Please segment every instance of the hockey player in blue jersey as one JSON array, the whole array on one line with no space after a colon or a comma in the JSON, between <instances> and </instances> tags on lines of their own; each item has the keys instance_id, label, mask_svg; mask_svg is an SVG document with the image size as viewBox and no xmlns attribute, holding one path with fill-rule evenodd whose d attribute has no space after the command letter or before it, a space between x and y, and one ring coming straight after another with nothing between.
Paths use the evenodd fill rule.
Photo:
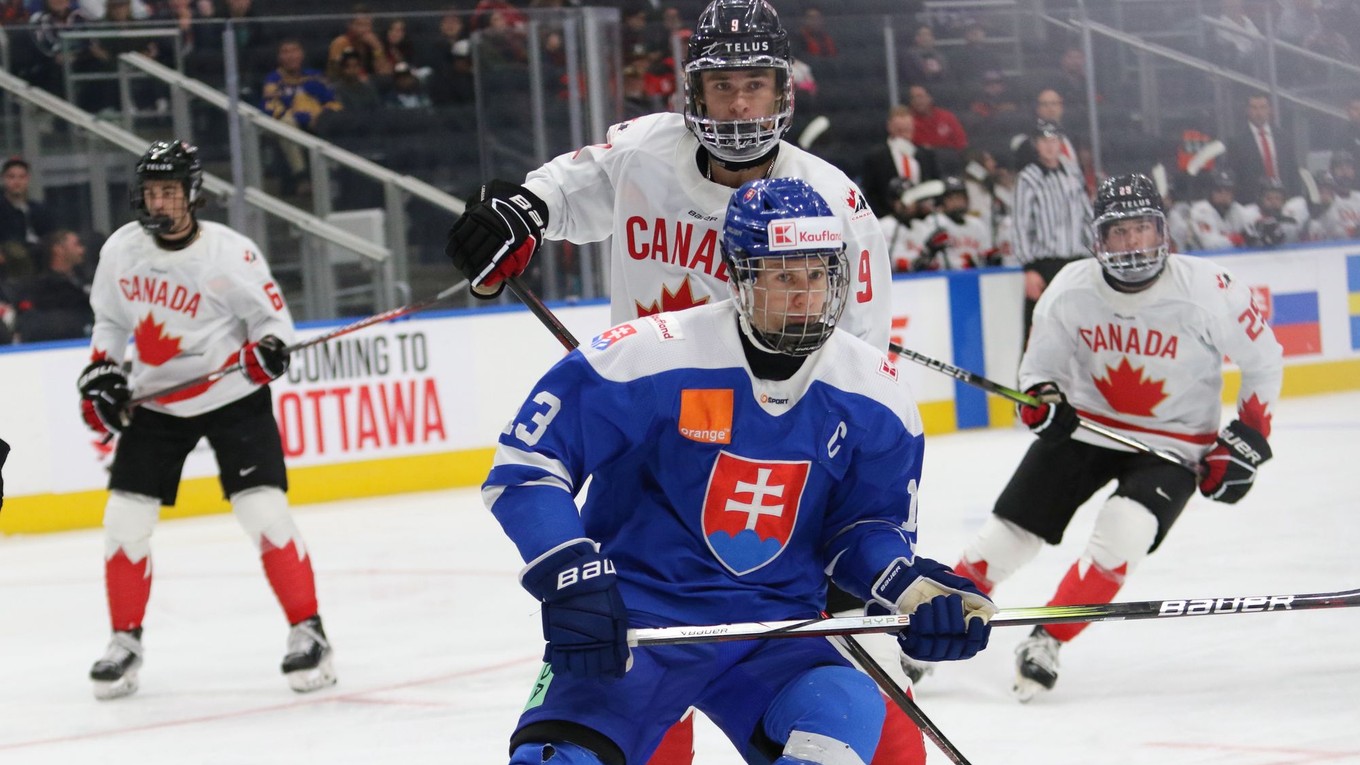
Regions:
<instances>
[{"instance_id":1,"label":"hockey player in blue jersey","mask_svg":"<svg viewBox=\"0 0 1360 765\"><path fill-rule=\"evenodd\" d=\"M986 646L994 607L971 583L937 562L915 556L916 502L923 447L921 420L905 382L882 352L837 327L851 282L839 221L816 191L799 179L754 180L738 189L729 205L721 245L734 299L679 312L652 315L613 328L563 359L541 379L504 433L482 494L526 562L520 582L542 605L546 663L511 739L511 765L631 765L644 762L670 725L693 705L721 728L749 763L862 765L872 758L885 710L877 688L826 641L817 638L628 648L627 628L816 617L824 602L827 575L852 594L913 619L898 641L910 656L948 660L968 658ZM589 477L592 485L579 512L573 499Z\"/></svg>"}]
</instances>

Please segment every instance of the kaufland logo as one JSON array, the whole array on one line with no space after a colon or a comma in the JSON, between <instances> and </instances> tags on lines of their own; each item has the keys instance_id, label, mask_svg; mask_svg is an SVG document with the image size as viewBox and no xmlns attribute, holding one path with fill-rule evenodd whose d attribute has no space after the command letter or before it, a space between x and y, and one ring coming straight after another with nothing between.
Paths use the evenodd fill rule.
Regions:
<instances>
[{"instance_id":1,"label":"kaufland logo","mask_svg":"<svg viewBox=\"0 0 1360 765\"><path fill-rule=\"evenodd\" d=\"M840 219L833 217L822 217L818 218L788 219L771 221L768 226L769 247L771 251L820 250L837 248L842 242L842 233Z\"/></svg>"}]
</instances>

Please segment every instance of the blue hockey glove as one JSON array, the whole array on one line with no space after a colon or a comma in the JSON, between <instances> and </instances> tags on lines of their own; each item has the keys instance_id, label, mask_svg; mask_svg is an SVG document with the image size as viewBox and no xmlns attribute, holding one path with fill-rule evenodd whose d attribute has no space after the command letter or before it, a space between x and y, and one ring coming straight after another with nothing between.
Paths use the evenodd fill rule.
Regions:
<instances>
[{"instance_id":1,"label":"blue hockey glove","mask_svg":"<svg viewBox=\"0 0 1360 765\"><path fill-rule=\"evenodd\" d=\"M913 565L903 558L896 559L877 580L873 588L869 609L910 614L911 622L907 629L897 635L901 650L910 657L922 661L947 661L971 658L987 646L991 628L988 620L997 612L996 606L968 579L956 574L947 566L931 559L917 557Z\"/></svg>"},{"instance_id":2,"label":"blue hockey glove","mask_svg":"<svg viewBox=\"0 0 1360 765\"><path fill-rule=\"evenodd\" d=\"M528 564L520 576L522 586L543 603L542 613L544 637L547 642L544 657L556 674L584 677L609 677L622 678L631 665L631 654L627 641L627 613L617 586L617 578L613 563L599 554L594 543L587 539L577 539L556 547Z\"/></svg>"}]
</instances>

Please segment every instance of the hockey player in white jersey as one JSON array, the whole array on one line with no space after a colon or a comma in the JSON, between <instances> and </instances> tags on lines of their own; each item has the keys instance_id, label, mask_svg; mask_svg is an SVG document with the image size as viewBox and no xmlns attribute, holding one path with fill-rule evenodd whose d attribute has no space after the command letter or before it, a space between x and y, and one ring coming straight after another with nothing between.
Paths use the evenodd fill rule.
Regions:
<instances>
[{"instance_id":1,"label":"hockey player in white jersey","mask_svg":"<svg viewBox=\"0 0 1360 765\"><path fill-rule=\"evenodd\" d=\"M606 142L563 155L530 172L521 185L498 180L483 185L450 231L448 254L479 293L499 294L502 279L521 274L544 239L592 242L611 237L611 294L613 322L720 300L726 295L726 274L718 250L722 216L731 191L750 179L797 176L807 181L826 199L843 223L854 274L852 297L842 327L886 350L890 325L890 264L878 224L860 189L836 167L780 139L791 126L794 101L788 36L773 9L765 0L717 0L703 12L689 41L685 66L685 112L648 115L610 127Z\"/></svg>"},{"instance_id":2,"label":"hockey player in white jersey","mask_svg":"<svg viewBox=\"0 0 1360 765\"><path fill-rule=\"evenodd\" d=\"M1194 240L1191 249L1204 250L1214 250L1245 247L1248 221L1246 208L1235 200L1236 180L1228 170L1218 170L1211 173L1208 179L1209 187L1207 198L1196 201L1190 206L1190 216Z\"/></svg>"},{"instance_id":3,"label":"hockey player in white jersey","mask_svg":"<svg viewBox=\"0 0 1360 765\"><path fill-rule=\"evenodd\" d=\"M935 210L922 220L923 229L929 232L925 238L921 254L913 264L913 271L967 269L985 266L1000 265L1001 259L993 244L992 233L979 217L970 214L968 191L963 179L957 176L948 176L942 179L944 190L936 201Z\"/></svg>"},{"instance_id":4,"label":"hockey player in white jersey","mask_svg":"<svg viewBox=\"0 0 1360 765\"><path fill-rule=\"evenodd\" d=\"M1270 248L1299 242L1306 217L1301 220L1287 212L1291 201L1295 203L1292 207L1296 209L1303 204L1302 199L1287 200L1284 185L1277 179L1266 177L1259 183L1258 202L1244 206L1246 226L1245 241L1248 246Z\"/></svg>"},{"instance_id":5,"label":"hockey player in white jersey","mask_svg":"<svg viewBox=\"0 0 1360 765\"><path fill-rule=\"evenodd\" d=\"M1315 218L1320 237L1327 240L1360 239L1360 180L1357 175L1354 156L1347 150L1334 151L1329 160L1329 171L1332 181L1332 200L1329 206Z\"/></svg>"},{"instance_id":6,"label":"hockey player in white jersey","mask_svg":"<svg viewBox=\"0 0 1360 765\"><path fill-rule=\"evenodd\" d=\"M911 613L911 624L897 639L909 655L965 660L986 646L994 606L966 579L914 553L924 439L910 388L883 352L838 328L855 278L841 240L842 223L807 184L795 178L750 181L734 194L726 217L721 252L731 278L731 300L636 319L606 331L567 356L544 375L503 433L482 496L526 563L519 581L542 604L545 664L511 738L511 765L616 765L646 762L676 716L692 705L704 710L749 763L773 765L865 765L879 744L884 708L875 684L822 639L628 648L627 628L815 617L824 604L827 578L890 613ZM592 485L579 511L575 499L588 478Z\"/></svg>"},{"instance_id":7,"label":"hockey player in white jersey","mask_svg":"<svg viewBox=\"0 0 1360 765\"><path fill-rule=\"evenodd\" d=\"M334 683L329 644L320 625L311 559L287 508L285 461L267 383L285 373L290 359L284 348L293 336L292 317L257 245L223 225L197 220L194 211L201 201L202 167L196 148L178 140L154 142L137 164L132 203L138 219L115 231L103 247L90 295L95 321L91 342L93 358L78 380L83 419L97 434L119 435L109 481L110 496L104 512L105 580L113 632L106 654L90 669L96 698L109 699L135 693L143 657L142 625L151 585L150 538L162 505L174 505L185 457L205 437L216 455L222 489L244 530L260 552L264 571L291 625L282 670L294 691L306 692ZM243 372L154 400L129 412L126 405L133 394L164 389L240 362Z\"/></svg>"},{"instance_id":8,"label":"hockey player in white jersey","mask_svg":"<svg viewBox=\"0 0 1360 765\"><path fill-rule=\"evenodd\" d=\"M610 127L605 142L559 156L529 173L521 185L496 179L480 187L450 231L447 253L480 297L499 295L504 279L522 274L544 239L590 242L611 238L611 317L617 323L659 312L707 304L728 296L727 275L719 250L722 221L732 190L753 179L795 177L807 181L826 201L842 223L852 273L851 296L840 327L886 351L891 327L891 266L881 229L861 190L837 167L781 139L793 122L794 94L789 37L773 7L764 0L714 0L702 13L688 42L684 69L685 112L648 115ZM924 746L914 728L898 710L890 708L887 724L908 728L916 743L889 748L892 765L924 761ZM663 746L652 765L688 765L688 742Z\"/></svg>"},{"instance_id":9,"label":"hockey player in white jersey","mask_svg":"<svg viewBox=\"0 0 1360 765\"><path fill-rule=\"evenodd\" d=\"M1020 406L1020 417L1038 436L994 506L993 514L954 567L988 593L1035 557L1044 544L1058 544L1075 511L1112 479L1117 487L1104 501L1085 550L1060 581L1050 606L1111 602L1132 570L1161 543L1196 488L1210 499L1235 504L1250 490L1260 464L1272 457L1268 439L1282 377L1282 349L1252 302L1250 291L1222 267L1205 260L1168 253L1161 199L1146 175L1123 175L1102 182L1094 207L1096 256L1065 267L1037 303L1031 340L1021 362L1019 385L1046 403L1038 407ZM1083 630L1086 624L1039 626L1017 649L1016 695L1023 701L1055 686L1059 648ZM1200 465L1199 478L1183 467L1077 429L1079 416ZM1242 369L1236 419L1219 429L1224 355Z\"/></svg>"},{"instance_id":10,"label":"hockey player in white jersey","mask_svg":"<svg viewBox=\"0 0 1360 765\"><path fill-rule=\"evenodd\" d=\"M891 180L888 187L891 200L891 212L879 218L879 224L885 240L894 271L909 272L914 262L921 256L926 236L929 232L925 228L924 220L928 213L929 200L921 201L917 192L921 189L908 178L900 177ZM938 181L927 181L924 183L938 183Z\"/></svg>"}]
</instances>

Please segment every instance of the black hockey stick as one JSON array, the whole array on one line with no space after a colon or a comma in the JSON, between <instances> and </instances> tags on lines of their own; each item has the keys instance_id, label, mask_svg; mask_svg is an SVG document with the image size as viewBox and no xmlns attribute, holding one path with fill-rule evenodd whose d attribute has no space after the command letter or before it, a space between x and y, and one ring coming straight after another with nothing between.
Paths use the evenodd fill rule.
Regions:
<instances>
[{"instance_id":1,"label":"black hockey stick","mask_svg":"<svg viewBox=\"0 0 1360 765\"><path fill-rule=\"evenodd\" d=\"M957 765L971 765L925 714L919 707L876 662L863 646L848 633L827 633L833 641L843 646L852 659L909 718ZM573 336L534 292L514 277L505 280L510 289L569 351L574 350L579 344ZM629 630L630 645L640 645L632 639L633 633L648 630ZM897 629L902 629L907 623L904 617Z\"/></svg>"},{"instance_id":2,"label":"black hockey stick","mask_svg":"<svg viewBox=\"0 0 1360 765\"><path fill-rule=\"evenodd\" d=\"M1192 599L1176 599L1083 605L1004 608L991 618L990 625L1002 627L1090 622L1123 621L1231 614L1265 613L1335 608L1360 607L1360 589L1324 593ZM901 631L910 623L907 615L877 615L821 618L798 620L637 629L629 630L629 644L638 646L874 633Z\"/></svg>"},{"instance_id":3,"label":"black hockey stick","mask_svg":"<svg viewBox=\"0 0 1360 765\"><path fill-rule=\"evenodd\" d=\"M896 343L889 343L889 348L892 352L971 385L1027 406L1038 406L1043 403L1039 399L970 372L908 349ZM1078 417L1078 426L1141 452L1150 454L1186 469L1198 477L1201 473L1201 467L1169 451L1159 449L1083 418Z\"/></svg>"},{"instance_id":4,"label":"black hockey stick","mask_svg":"<svg viewBox=\"0 0 1360 765\"><path fill-rule=\"evenodd\" d=\"M468 284L464 280L430 298L386 311L343 326L313 338L285 347L284 350L290 354L373 325L382 323L433 308ZM209 373L154 392L132 398L123 407L129 409L195 387L214 383L230 374L238 372L244 367L238 362Z\"/></svg>"},{"instance_id":5,"label":"black hockey stick","mask_svg":"<svg viewBox=\"0 0 1360 765\"><path fill-rule=\"evenodd\" d=\"M873 679L880 688L935 745L956 765L971 765L970 761L952 744L936 724L928 718L919 706L895 681L858 641L848 635L838 635L827 638L842 647L862 670ZM823 618L829 616L823 611Z\"/></svg>"}]
</instances>

